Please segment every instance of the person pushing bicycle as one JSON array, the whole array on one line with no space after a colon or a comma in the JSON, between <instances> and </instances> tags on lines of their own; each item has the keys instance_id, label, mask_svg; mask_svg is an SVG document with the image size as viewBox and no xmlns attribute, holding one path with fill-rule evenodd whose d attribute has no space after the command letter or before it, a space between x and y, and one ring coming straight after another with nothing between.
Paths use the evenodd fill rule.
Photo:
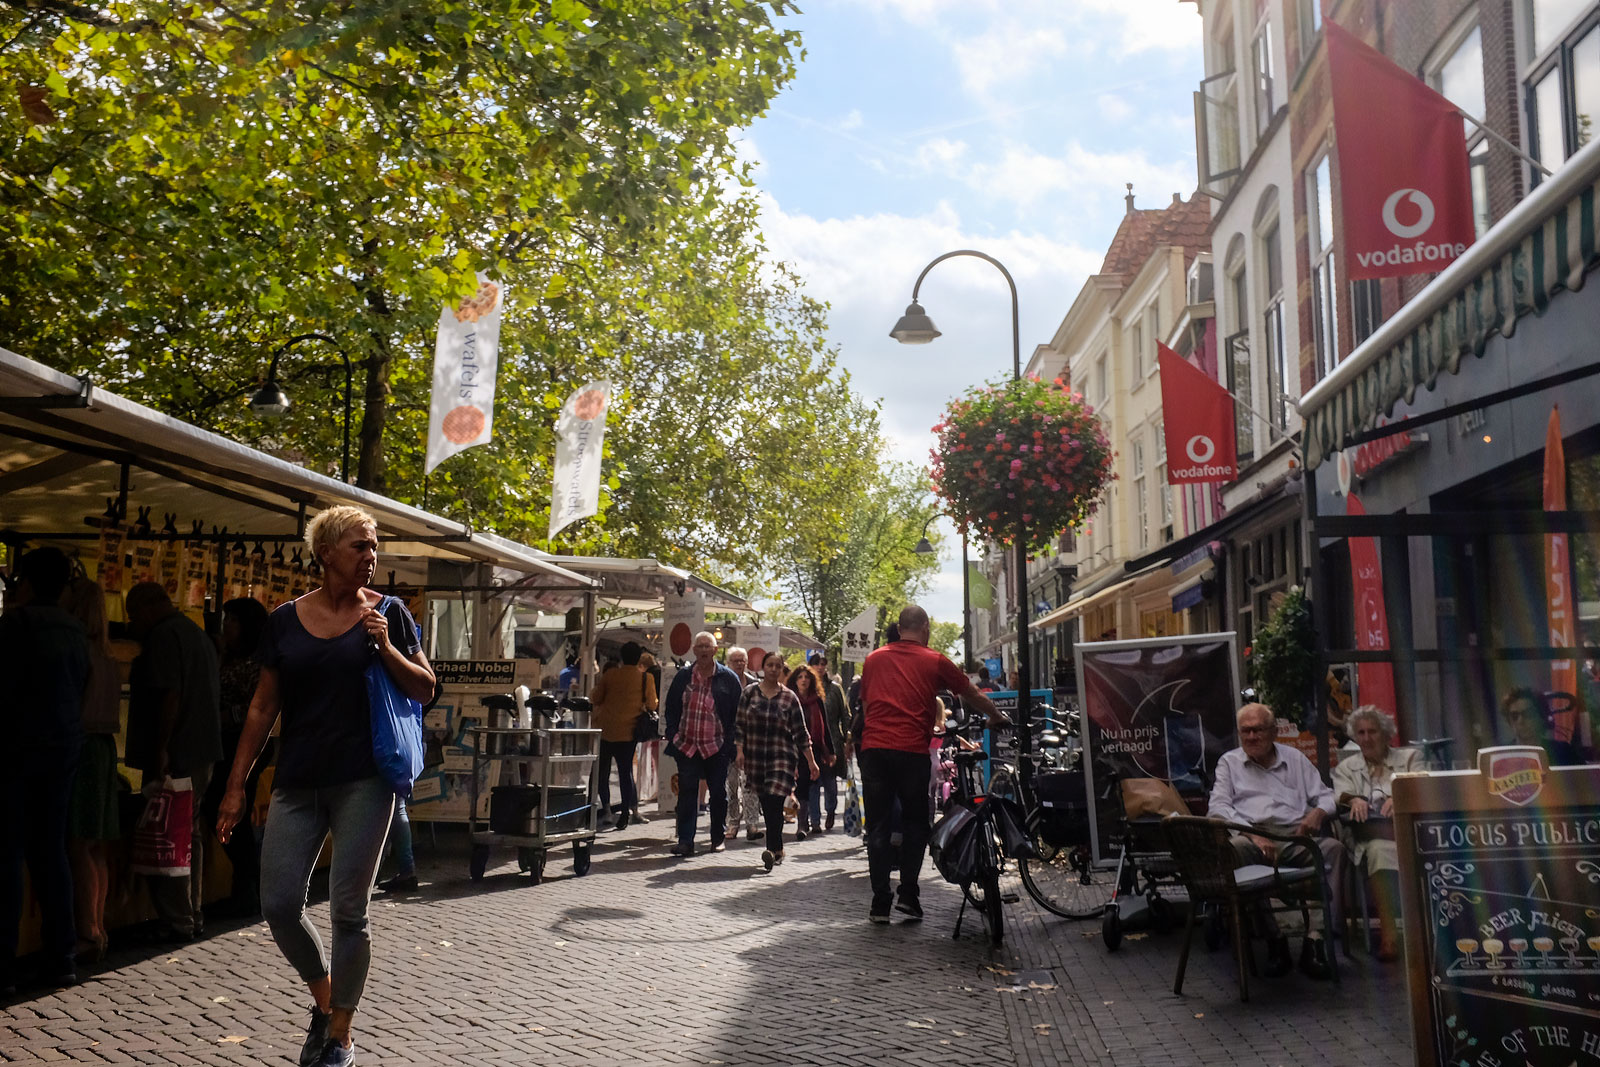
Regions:
<instances>
[{"instance_id":1,"label":"person pushing bicycle","mask_svg":"<svg viewBox=\"0 0 1600 1067\"><path fill-rule=\"evenodd\" d=\"M864 804L868 814L867 847L872 896L869 918L872 923L889 923L891 904L912 922L923 919L918 882L931 827L929 803L931 765L928 754L937 712L936 695L945 688L960 696L966 708L985 714L992 726L1008 721L952 660L928 646L931 628L926 610L913 604L903 608L898 617L898 638L870 653L863 664L860 694L863 710L862 738L859 749ZM900 882L897 900L890 895L890 880L896 857L891 842L891 820L881 817L898 801L901 817L901 843L898 850Z\"/></svg>"}]
</instances>

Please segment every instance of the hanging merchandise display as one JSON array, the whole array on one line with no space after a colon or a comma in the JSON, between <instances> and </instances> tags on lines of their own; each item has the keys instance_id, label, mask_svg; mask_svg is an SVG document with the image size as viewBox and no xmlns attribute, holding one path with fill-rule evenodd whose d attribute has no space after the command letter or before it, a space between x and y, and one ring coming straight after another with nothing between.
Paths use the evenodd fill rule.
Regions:
<instances>
[{"instance_id":1,"label":"hanging merchandise display","mask_svg":"<svg viewBox=\"0 0 1600 1067\"><path fill-rule=\"evenodd\" d=\"M249 557L246 544L242 541L236 541L228 553L225 576L225 601L249 596L250 569Z\"/></svg>"},{"instance_id":2,"label":"hanging merchandise display","mask_svg":"<svg viewBox=\"0 0 1600 1067\"><path fill-rule=\"evenodd\" d=\"M284 556L283 543L276 544L269 561L269 569L266 598L264 602L269 612L273 610L290 599L291 569Z\"/></svg>"},{"instance_id":3,"label":"hanging merchandise display","mask_svg":"<svg viewBox=\"0 0 1600 1067\"><path fill-rule=\"evenodd\" d=\"M267 602L270 567L266 550L263 542L257 541L250 555L250 590L248 595L266 606Z\"/></svg>"},{"instance_id":4,"label":"hanging merchandise display","mask_svg":"<svg viewBox=\"0 0 1600 1067\"><path fill-rule=\"evenodd\" d=\"M184 549L182 606L186 609L199 609L204 607L210 586L212 556L203 537L202 523L196 519Z\"/></svg>"},{"instance_id":5,"label":"hanging merchandise display","mask_svg":"<svg viewBox=\"0 0 1600 1067\"><path fill-rule=\"evenodd\" d=\"M130 532L138 536L130 540L130 554L132 559L131 580L130 585L158 581L158 555L160 543L149 538L153 531L150 520L150 505L137 508L136 518Z\"/></svg>"},{"instance_id":6,"label":"hanging merchandise display","mask_svg":"<svg viewBox=\"0 0 1600 1067\"><path fill-rule=\"evenodd\" d=\"M289 584L288 597L292 600L304 595L309 590L307 570L302 555L302 550L299 546L293 549L289 566Z\"/></svg>"},{"instance_id":7,"label":"hanging merchandise display","mask_svg":"<svg viewBox=\"0 0 1600 1067\"><path fill-rule=\"evenodd\" d=\"M161 542L157 559L158 580L163 586L170 600L175 604L181 603L181 591L183 564L182 544L178 539L178 532L176 524L176 513L166 513L161 533L167 538Z\"/></svg>"},{"instance_id":8,"label":"hanging merchandise display","mask_svg":"<svg viewBox=\"0 0 1600 1067\"><path fill-rule=\"evenodd\" d=\"M97 573L101 588L107 593L122 593L125 573L124 560L125 534L120 522L116 501L108 499L106 511L99 521L100 533L98 542Z\"/></svg>"}]
</instances>

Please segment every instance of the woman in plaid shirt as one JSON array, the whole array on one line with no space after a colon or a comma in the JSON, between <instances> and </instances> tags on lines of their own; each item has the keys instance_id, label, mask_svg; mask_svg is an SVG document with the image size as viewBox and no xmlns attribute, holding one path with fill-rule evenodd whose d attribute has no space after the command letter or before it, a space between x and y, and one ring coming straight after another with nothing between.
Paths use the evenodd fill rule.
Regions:
<instances>
[{"instance_id":1,"label":"woman in plaid shirt","mask_svg":"<svg viewBox=\"0 0 1600 1067\"><path fill-rule=\"evenodd\" d=\"M761 857L768 870L783 859L782 829L784 800L795 787L798 762L803 758L813 779L820 776L801 705L793 692L782 685L784 661L778 652L768 652L762 663L762 680L744 689L734 721L738 763L758 796L766 828L767 846Z\"/></svg>"}]
</instances>

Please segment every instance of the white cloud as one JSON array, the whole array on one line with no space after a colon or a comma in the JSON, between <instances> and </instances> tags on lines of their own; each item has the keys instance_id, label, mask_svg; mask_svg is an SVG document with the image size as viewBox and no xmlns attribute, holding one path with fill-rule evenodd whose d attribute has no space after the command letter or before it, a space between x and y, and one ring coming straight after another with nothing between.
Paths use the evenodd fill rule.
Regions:
<instances>
[{"instance_id":1,"label":"white cloud","mask_svg":"<svg viewBox=\"0 0 1600 1067\"><path fill-rule=\"evenodd\" d=\"M1097 153L1074 141L1066 146L1062 154L1046 154L1023 145L1011 144L1004 148L997 162L971 166L961 174L965 181L988 196L1009 202L1023 210L1034 208L1064 194L1070 194L1073 211L1121 211L1126 182L1133 182L1142 207L1165 206L1172 193L1189 194L1197 180L1191 163L1152 162L1142 151Z\"/></svg>"},{"instance_id":2,"label":"white cloud","mask_svg":"<svg viewBox=\"0 0 1600 1067\"><path fill-rule=\"evenodd\" d=\"M864 126L864 117L859 109L851 109L851 111L837 122L836 128L841 131L851 131Z\"/></svg>"},{"instance_id":3,"label":"white cloud","mask_svg":"<svg viewBox=\"0 0 1600 1067\"><path fill-rule=\"evenodd\" d=\"M1036 20L1013 19L977 35L953 34L947 40L962 82L968 92L981 97L998 85L1015 83L1029 78L1049 61L1064 56L1067 51L1067 40L1060 30L1039 25Z\"/></svg>"},{"instance_id":4,"label":"white cloud","mask_svg":"<svg viewBox=\"0 0 1600 1067\"><path fill-rule=\"evenodd\" d=\"M1101 115L1113 122L1122 122L1132 117L1135 113L1134 107L1122 97L1114 93L1100 93L1096 100Z\"/></svg>"},{"instance_id":5,"label":"white cloud","mask_svg":"<svg viewBox=\"0 0 1600 1067\"><path fill-rule=\"evenodd\" d=\"M966 155L968 148L966 142L940 137L934 137L918 148L915 157L916 164L925 170L945 173L951 171Z\"/></svg>"}]
</instances>

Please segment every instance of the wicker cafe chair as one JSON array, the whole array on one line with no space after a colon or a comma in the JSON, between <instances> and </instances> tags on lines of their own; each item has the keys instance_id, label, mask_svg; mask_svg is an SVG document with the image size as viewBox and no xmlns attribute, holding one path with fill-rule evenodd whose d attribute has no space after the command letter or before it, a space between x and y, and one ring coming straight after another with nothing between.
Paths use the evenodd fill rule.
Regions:
<instances>
[{"instance_id":1,"label":"wicker cafe chair","mask_svg":"<svg viewBox=\"0 0 1600 1067\"><path fill-rule=\"evenodd\" d=\"M1248 833L1282 843L1299 842L1319 858L1321 854L1312 838L1269 833L1246 826L1201 817L1171 816L1162 821L1171 854L1191 900L1173 992L1181 994L1199 906L1208 904L1221 909L1232 930L1241 1001L1249 1001L1247 969L1251 966L1245 929L1249 905L1269 906L1274 897L1302 903L1314 895L1321 897L1325 924L1328 916L1328 893L1320 862L1315 867L1289 867L1261 864L1237 866L1237 855L1229 840L1233 834Z\"/></svg>"}]
</instances>

